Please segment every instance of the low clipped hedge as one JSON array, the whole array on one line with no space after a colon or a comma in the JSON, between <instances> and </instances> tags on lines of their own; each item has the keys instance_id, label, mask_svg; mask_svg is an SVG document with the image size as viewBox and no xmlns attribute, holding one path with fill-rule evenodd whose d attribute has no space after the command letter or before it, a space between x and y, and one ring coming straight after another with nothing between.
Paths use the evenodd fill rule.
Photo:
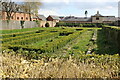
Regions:
<instances>
[{"instance_id":1,"label":"low clipped hedge","mask_svg":"<svg viewBox=\"0 0 120 80\"><path fill-rule=\"evenodd\" d=\"M76 32L74 33L69 35L65 37L61 37L59 40L59 38L54 40L51 42L49 42L45 44L41 47L44 52L53 52L57 50L58 49L59 49L64 46L69 42L77 37L82 33L80 32Z\"/></svg>"},{"instance_id":2,"label":"low clipped hedge","mask_svg":"<svg viewBox=\"0 0 120 80\"><path fill-rule=\"evenodd\" d=\"M0 38L7 38L12 37L21 36L27 34L32 34L36 32L38 30L33 30L35 31L29 31L25 32L15 33L6 34L2 34L1 33Z\"/></svg>"},{"instance_id":3,"label":"low clipped hedge","mask_svg":"<svg viewBox=\"0 0 120 80\"><path fill-rule=\"evenodd\" d=\"M30 34L25 34L21 36L11 37L0 39L0 42L3 43L13 41L18 39L29 38L33 36L41 35L41 33L32 33ZM44 32L44 34L46 33L48 32ZM43 34L43 33L42 32L42 34Z\"/></svg>"},{"instance_id":4,"label":"low clipped hedge","mask_svg":"<svg viewBox=\"0 0 120 80\"><path fill-rule=\"evenodd\" d=\"M62 22L58 22L56 25L56 27L62 26L75 27L101 27L105 24L101 23L72 23Z\"/></svg>"},{"instance_id":5,"label":"low clipped hedge","mask_svg":"<svg viewBox=\"0 0 120 80\"><path fill-rule=\"evenodd\" d=\"M43 40L49 38L54 37L59 35L59 33L48 33L50 34L47 33L45 34L43 34L34 36L30 36L26 38L19 39L11 41L12 42L6 42L9 44L15 45L13 44L17 45L15 44L26 45L31 43L35 43L35 42ZM6 43L5 42L5 44L6 44Z\"/></svg>"},{"instance_id":6,"label":"low clipped hedge","mask_svg":"<svg viewBox=\"0 0 120 80\"><path fill-rule=\"evenodd\" d=\"M8 47L10 49L14 49L12 50L16 51L20 49L26 50L29 51L34 51L38 53L44 53L49 52L47 53L53 52L58 49L59 49L64 46L69 42L74 39L80 35L82 31L78 31L80 32L74 32L74 33L67 36L64 36L63 38L63 36L59 38L55 39L52 41L48 42L43 45L38 47L25 45L26 44L28 44L32 42L32 43L42 39L44 39L50 37L48 38L53 37L60 35L59 34L58 32L57 34L55 33L46 34L46 36L44 35L43 37L42 34L40 38L40 36L38 37L39 36L35 37L31 38L32 39L28 38L30 39L27 38L22 40L17 40L15 43L15 41L8 45L4 44L2 45Z\"/></svg>"}]
</instances>

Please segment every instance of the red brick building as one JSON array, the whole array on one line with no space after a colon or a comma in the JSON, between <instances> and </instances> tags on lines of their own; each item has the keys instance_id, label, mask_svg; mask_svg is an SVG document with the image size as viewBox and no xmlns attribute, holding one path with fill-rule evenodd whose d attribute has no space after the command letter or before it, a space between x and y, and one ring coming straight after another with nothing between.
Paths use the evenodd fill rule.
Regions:
<instances>
[{"instance_id":1,"label":"red brick building","mask_svg":"<svg viewBox=\"0 0 120 80\"><path fill-rule=\"evenodd\" d=\"M18 12L14 13L13 11L13 14L11 15L13 15L10 20L14 20L21 21L21 20L26 21L30 21L30 14L28 13L22 12ZM7 20L7 13L5 11L1 11L2 15L2 20Z\"/></svg>"},{"instance_id":2,"label":"red brick building","mask_svg":"<svg viewBox=\"0 0 120 80\"><path fill-rule=\"evenodd\" d=\"M58 22L61 20L58 16L49 15L47 18L47 21L51 21Z\"/></svg>"}]
</instances>

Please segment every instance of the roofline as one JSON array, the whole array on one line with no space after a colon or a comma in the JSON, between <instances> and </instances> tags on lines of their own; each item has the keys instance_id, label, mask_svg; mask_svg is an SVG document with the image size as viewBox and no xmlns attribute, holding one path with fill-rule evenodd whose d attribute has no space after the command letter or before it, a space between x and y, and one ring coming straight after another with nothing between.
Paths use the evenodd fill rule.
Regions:
<instances>
[{"instance_id":1,"label":"roofline","mask_svg":"<svg viewBox=\"0 0 120 80\"><path fill-rule=\"evenodd\" d=\"M14 13L27 13L30 14L28 13L33 14L35 13L27 12L17 11ZM7 11L1 10L0 11L5 12ZM14 11L13 10L13 12L14 12Z\"/></svg>"}]
</instances>

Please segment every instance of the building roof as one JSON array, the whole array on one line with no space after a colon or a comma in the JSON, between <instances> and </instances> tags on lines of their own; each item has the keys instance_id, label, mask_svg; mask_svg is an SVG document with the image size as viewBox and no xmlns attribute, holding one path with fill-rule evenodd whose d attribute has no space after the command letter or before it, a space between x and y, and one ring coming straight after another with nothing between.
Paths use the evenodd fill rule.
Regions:
<instances>
[{"instance_id":1,"label":"building roof","mask_svg":"<svg viewBox=\"0 0 120 80\"><path fill-rule=\"evenodd\" d=\"M89 17L87 18L83 17L79 17L69 16L64 18L63 17L62 21L77 21L90 22L91 20L91 18Z\"/></svg>"},{"instance_id":2,"label":"building roof","mask_svg":"<svg viewBox=\"0 0 120 80\"><path fill-rule=\"evenodd\" d=\"M116 21L120 20L120 17L116 17Z\"/></svg>"},{"instance_id":3,"label":"building roof","mask_svg":"<svg viewBox=\"0 0 120 80\"><path fill-rule=\"evenodd\" d=\"M116 21L116 20L115 16L104 16L104 21Z\"/></svg>"},{"instance_id":4,"label":"building roof","mask_svg":"<svg viewBox=\"0 0 120 80\"><path fill-rule=\"evenodd\" d=\"M38 18L43 19L41 20L46 21L46 17L43 15L38 15Z\"/></svg>"},{"instance_id":5,"label":"building roof","mask_svg":"<svg viewBox=\"0 0 120 80\"><path fill-rule=\"evenodd\" d=\"M35 16L32 18L36 19L40 19L44 21L46 21L46 17L43 15L33 15Z\"/></svg>"},{"instance_id":6,"label":"building roof","mask_svg":"<svg viewBox=\"0 0 120 80\"><path fill-rule=\"evenodd\" d=\"M62 20L58 17L60 16L48 15L51 16L53 19L58 20Z\"/></svg>"},{"instance_id":7,"label":"building roof","mask_svg":"<svg viewBox=\"0 0 120 80\"><path fill-rule=\"evenodd\" d=\"M99 11L96 12L98 13L93 16L101 16L103 15L99 14Z\"/></svg>"}]
</instances>

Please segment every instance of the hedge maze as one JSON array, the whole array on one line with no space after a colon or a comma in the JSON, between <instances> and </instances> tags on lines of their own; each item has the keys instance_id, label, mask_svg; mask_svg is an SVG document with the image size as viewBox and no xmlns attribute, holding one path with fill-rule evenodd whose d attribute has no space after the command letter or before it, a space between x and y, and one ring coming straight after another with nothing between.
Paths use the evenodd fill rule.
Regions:
<instances>
[{"instance_id":1,"label":"hedge maze","mask_svg":"<svg viewBox=\"0 0 120 80\"><path fill-rule=\"evenodd\" d=\"M38 54L47 53L55 53L61 49L64 51L65 46L69 44L69 47L66 48L69 49L70 47L70 50L66 50L68 54L77 54L75 53L82 54L80 53L85 54L90 50L91 53L108 54L110 53L115 54L120 52L120 42L119 35L120 29L113 27L103 27L102 29L100 28L74 28L61 27L57 28L40 28L26 29L28 30L22 29L22 31L17 31L16 33L16 30L11 31L7 31L0 35L0 41L2 44L2 51L6 50L4 49L9 49L14 51L16 52L21 50L22 52L26 51L29 53L32 51ZM96 41L92 40L93 36L97 39ZM109 45L110 44L113 46L107 45L106 46L106 41ZM96 35L98 36L94 36L94 34ZM59 52L62 53L64 52ZM114 51L111 51L112 50Z\"/></svg>"},{"instance_id":2,"label":"hedge maze","mask_svg":"<svg viewBox=\"0 0 120 80\"><path fill-rule=\"evenodd\" d=\"M15 51L19 50L20 49L31 51L40 52L38 53L54 52L59 49L66 45L68 43L76 38L83 32L85 31L83 29L79 30L76 30L76 28L63 28L55 29L57 28L51 29L53 28L47 30L47 29L34 30L26 31L25 31L17 33L13 33L3 34L0 35L0 41L2 44L2 48L3 46L2 50L7 49L5 48L11 49ZM36 46L37 42L39 44L39 43L43 45L39 45ZM44 43L40 43L43 41L44 41Z\"/></svg>"}]
</instances>

